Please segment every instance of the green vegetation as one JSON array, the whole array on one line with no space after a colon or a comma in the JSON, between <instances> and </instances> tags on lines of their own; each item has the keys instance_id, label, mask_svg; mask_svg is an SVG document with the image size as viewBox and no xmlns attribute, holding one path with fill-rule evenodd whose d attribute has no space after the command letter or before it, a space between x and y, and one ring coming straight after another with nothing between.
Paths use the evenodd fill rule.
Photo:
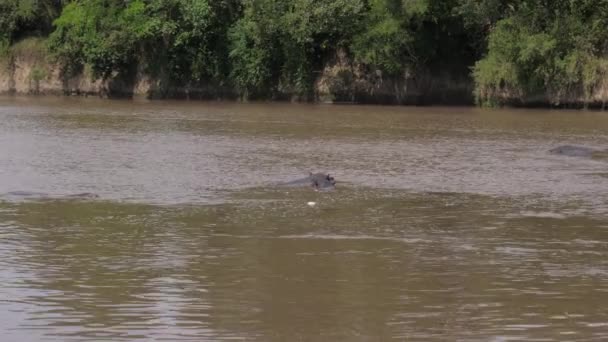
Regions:
<instances>
[{"instance_id":1,"label":"green vegetation","mask_svg":"<svg viewBox=\"0 0 608 342\"><path fill-rule=\"evenodd\" d=\"M34 93L37 94L40 92L40 82L46 78L48 76L46 71L43 66L40 66L36 65L31 71L29 76L30 82L33 82L33 88L30 84L30 89L33 89Z\"/></svg>"},{"instance_id":2,"label":"green vegetation","mask_svg":"<svg viewBox=\"0 0 608 342\"><path fill-rule=\"evenodd\" d=\"M10 70L16 56L18 56L23 60L35 63L35 68L40 68L44 69L45 65L50 63L47 45L45 39L36 37L29 37L18 41L18 42L11 45L0 54L0 71ZM40 78L41 80L47 76Z\"/></svg>"},{"instance_id":3,"label":"green vegetation","mask_svg":"<svg viewBox=\"0 0 608 342\"><path fill-rule=\"evenodd\" d=\"M175 88L196 89L201 88L228 89L242 98L279 98L292 95L307 101L315 98L315 83L324 67L335 60L338 51L345 54L352 68L369 75L380 75L385 79L422 81L435 78L468 79L475 83L474 96L481 105L549 103L554 104L596 101L598 91L608 83L608 0L291 0L0 0L0 53L27 37L48 37L47 47L67 77L90 69L93 77L103 79L128 78L141 71L158 81L158 96L170 96ZM342 73L346 81L354 77Z\"/></svg>"},{"instance_id":4,"label":"green vegetation","mask_svg":"<svg viewBox=\"0 0 608 342\"><path fill-rule=\"evenodd\" d=\"M494 103L516 98L522 102L547 102L558 105L562 102L574 102L579 98L586 104L592 101L592 95L602 83L608 81L608 1L601 0L561 1L548 2L540 0L529 1L521 1L510 17L499 20L489 35L488 55L475 64L474 76L477 83L476 94L478 101L485 103Z\"/></svg>"},{"instance_id":5,"label":"green vegetation","mask_svg":"<svg viewBox=\"0 0 608 342\"><path fill-rule=\"evenodd\" d=\"M0 53L6 53L8 47L17 40L30 36L48 35L52 29L52 22L60 13L64 1L52 0L0 0Z\"/></svg>"}]
</instances>

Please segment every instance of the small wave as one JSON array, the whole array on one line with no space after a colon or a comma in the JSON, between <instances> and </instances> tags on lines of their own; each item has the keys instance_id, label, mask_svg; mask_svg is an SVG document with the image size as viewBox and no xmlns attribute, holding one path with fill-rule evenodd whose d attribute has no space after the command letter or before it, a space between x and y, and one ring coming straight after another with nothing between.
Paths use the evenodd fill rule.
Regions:
<instances>
[{"instance_id":1,"label":"small wave","mask_svg":"<svg viewBox=\"0 0 608 342\"><path fill-rule=\"evenodd\" d=\"M538 252L536 249L527 248L519 247L512 247L506 246L508 247L496 247L495 250L497 252L512 255L525 255L534 254Z\"/></svg>"},{"instance_id":2,"label":"small wave","mask_svg":"<svg viewBox=\"0 0 608 342\"><path fill-rule=\"evenodd\" d=\"M561 213L552 212L546 211L539 211L541 212L533 211L522 211L520 214L525 217L549 218L559 219L563 219L567 218L567 216Z\"/></svg>"},{"instance_id":3,"label":"small wave","mask_svg":"<svg viewBox=\"0 0 608 342\"><path fill-rule=\"evenodd\" d=\"M418 238L406 238L386 237L382 237L366 235L348 235L330 234L326 235L320 234L304 234L302 235L287 235L279 236L276 238L285 239L316 239L339 240L372 240L389 241L405 243L428 243L432 241Z\"/></svg>"}]
</instances>

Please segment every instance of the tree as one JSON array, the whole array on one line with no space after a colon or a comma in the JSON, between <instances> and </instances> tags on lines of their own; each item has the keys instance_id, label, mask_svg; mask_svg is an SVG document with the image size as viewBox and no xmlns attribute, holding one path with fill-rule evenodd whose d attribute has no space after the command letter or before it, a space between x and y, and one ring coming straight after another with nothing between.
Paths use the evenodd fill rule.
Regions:
<instances>
[{"instance_id":1,"label":"tree","mask_svg":"<svg viewBox=\"0 0 608 342\"><path fill-rule=\"evenodd\" d=\"M563 0L549 3L541 0L528 0L521 3L512 16L499 20L490 35L487 56L477 62L474 68L474 76L476 83L476 95L480 103L498 104L517 99L523 103L530 101L548 101L555 105L565 102L578 102L581 97L585 103L590 101L595 88L608 74L608 47L606 43L608 36L608 2L603 0L597 1L590 0L574 2Z\"/></svg>"},{"instance_id":2,"label":"tree","mask_svg":"<svg viewBox=\"0 0 608 342\"><path fill-rule=\"evenodd\" d=\"M235 23L230 32L231 49L230 56L232 67L231 76L238 88L247 96L276 96L281 92L294 93L304 98L311 98L313 93L314 71L321 66L323 60L340 46L347 45L354 31L359 28L360 20L365 9L364 2L360 0L298 0L291 2L276 0L250 0L244 2L243 16Z\"/></svg>"},{"instance_id":3,"label":"tree","mask_svg":"<svg viewBox=\"0 0 608 342\"><path fill-rule=\"evenodd\" d=\"M4 50L14 41L29 35L47 35L52 29L52 21L59 15L63 1L53 0L0 0L0 51Z\"/></svg>"}]
</instances>

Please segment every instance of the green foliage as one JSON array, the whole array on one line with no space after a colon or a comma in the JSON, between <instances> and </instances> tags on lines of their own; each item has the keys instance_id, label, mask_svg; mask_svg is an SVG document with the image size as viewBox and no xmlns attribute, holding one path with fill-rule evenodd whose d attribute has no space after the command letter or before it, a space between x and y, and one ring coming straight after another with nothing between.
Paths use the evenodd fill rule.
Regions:
<instances>
[{"instance_id":1,"label":"green foliage","mask_svg":"<svg viewBox=\"0 0 608 342\"><path fill-rule=\"evenodd\" d=\"M61 17L55 21L56 30L51 34L49 45L51 49L64 63L67 71L78 71L85 65L89 65L95 77L108 78L115 74L128 74L139 65L146 68L149 73L162 79L165 87L175 83L184 83L197 82L203 79L225 79L227 72L227 31L231 21L230 17L235 10L236 2L229 0L218 1L196 0L134 0L130 1L110 0L98 0L82 1L75 0L64 7Z\"/></svg>"},{"instance_id":2,"label":"green foliage","mask_svg":"<svg viewBox=\"0 0 608 342\"><path fill-rule=\"evenodd\" d=\"M232 28L229 35L231 44L230 57L232 68L231 76L237 86L247 96L273 96L279 92L291 90L302 97L307 98L312 96L315 71L321 68L322 61L339 47L345 45L355 30L359 29L360 19L365 8L363 0L300 0L289 2L278 0L250 0L244 2L243 15Z\"/></svg>"},{"instance_id":3,"label":"green foliage","mask_svg":"<svg viewBox=\"0 0 608 342\"><path fill-rule=\"evenodd\" d=\"M73 1L64 8L61 16L55 22L56 30L50 35L49 48L68 65L72 65L76 71L86 63L91 65L95 76L106 78L114 71L123 71L135 62L135 55L139 46L139 42L152 34L153 21L148 20L145 10L147 5L141 0L136 0L128 2L118 1L92 0L88 1Z\"/></svg>"},{"instance_id":4,"label":"green foliage","mask_svg":"<svg viewBox=\"0 0 608 342\"><path fill-rule=\"evenodd\" d=\"M409 18L405 7L397 1L391 0L372 0L370 3L370 9L365 19L365 25L368 29L362 30L354 37L351 49L358 60L364 63L372 65L384 70L392 74L402 71L403 67L412 62L412 58L408 54L411 49L411 44L414 37L408 28ZM424 13L424 8L415 7L419 12Z\"/></svg>"},{"instance_id":5,"label":"green foliage","mask_svg":"<svg viewBox=\"0 0 608 342\"><path fill-rule=\"evenodd\" d=\"M41 62L46 62L45 60L48 54L48 51L46 45L46 41L44 38L30 37L21 40L13 44L10 48L9 52L11 55L30 60L35 60Z\"/></svg>"},{"instance_id":6,"label":"green foliage","mask_svg":"<svg viewBox=\"0 0 608 342\"><path fill-rule=\"evenodd\" d=\"M10 70L15 67L15 62L17 59L23 62L24 61L35 64L39 66L48 64L48 51L46 47L46 39L34 37L30 37L21 40L8 47L4 52L0 53L0 71Z\"/></svg>"},{"instance_id":7,"label":"green foliage","mask_svg":"<svg viewBox=\"0 0 608 342\"><path fill-rule=\"evenodd\" d=\"M605 29L608 23L608 3L604 1L580 1L575 3L568 1L556 1L546 7L544 1L525 1L511 17L500 20L490 35L487 56L476 63L473 73L476 84L476 96L480 104L496 104L507 98L519 98L523 103L528 99L549 101L556 105L562 102L575 101L579 98L589 101L594 89L605 76L608 48L606 41L608 34Z\"/></svg>"},{"instance_id":8,"label":"green foliage","mask_svg":"<svg viewBox=\"0 0 608 342\"><path fill-rule=\"evenodd\" d=\"M0 0L0 52L5 51L11 43L28 35L45 35L50 31L52 20L58 16L62 1L52 0Z\"/></svg>"},{"instance_id":9,"label":"green foliage","mask_svg":"<svg viewBox=\"0 0 608 342\"><path fill-rule=\"evenodd\" d=\"M390 75L399 75L425 71L438 74L447 72L456 77L464 77L468 73L467 66L471 65L479 53L479 42L485 37L477 37L475 30L466 30L463 16L453 14L460 10L461 3L456 0L369 0L369 9L358 33L353 37L351 50L359 62L381 70Z\"/></svg>"},{"instance_id":10,"label":"green foliage","mask_svg":"<svg viewBox=\"0 0 608 342\"><path fill-rule=\"evenodd\" d=\"M234 81L236 85L247 98L251 93L258 94L271 88L271 82L276 76L275 64L280 64L275 60L279 59L280 48L273 36L273 32L263 32L263 28L260 28L256 22L247 18L253 14L246 14L252 10L247 8L245 18L239 20L231 30L229 34L229 38L231 43L231 49L229 54L232 64L232 70L231 77Z\"/></svg>"},{"instance_id":11,"label":"green foliage","mask_svg":"<svg viewBox=\"0 0 608 342\"><path fill-rule=\"evenodd\" d=\"M0 56L14 50L12 46L28 37L49 36L48 46L55 58L61 62L67 75L79 73L85 68L93 77L106 79L133 74L139 69L159 80L161 91L177 87L194 88L202 84L235 89L244 97L270 98L293 94L305 100L314 97L314 85L320 71L340 52L355 66L399 79L425 74L446 76L461 80L472 76L476 85L475 95L480 103L500 104L506 98L543 98L556 103L577 97L589 100L607 76L608 54L608 0L291 0L0 0Z\"/></svg>"},{"instance_id":12,"label":"green foliage","mask_svg":"<svg viewBox=\"0 0 608 342\"><path fill-rule=\"evenodd\" d=\"M40 66L35 66L31 71L29 77L31 80L37 83L41 81L47 77L48 75L47 71L42 67Z\"/></svg>"},{"instance_id":13,"label":"green foliage","mask_svg":"<svg viewBox=\"0 0 608 342\"><path fill-rule=\"evenodd\" d=\"M454 14L462 17L467 27L480 27L486 29L493 27L497 21L504 18L512 13L517 6L519 6L522 0L461 0L455 9Z\"/></svg>"},{"instance_id":14,"label":"green foliage","mask_svg":"<svg viewBox=\"0 0 608 342\"><path fill-rule=\"evenodd\" d=\"M238 2L234 0L213 1L209 0L154 0L148 7L149 16L154 23L153 32L146 44L149 51L154 51L154 56L149 56L149 64L161 73L167 73L170 81L184 83L199 82L205 79L210 79L220 83L227 78L228 70L228 30L238 9ZM163 60L163 65L159 65L155 60Z\"/></svg>"},{"instance_id":15,"label":"green foliage","mask_svg":"<svg viewBox=\"0 0 608 342\"><path fill-rule=\"evenodd\" d=\"M10 0L0 0L0 54L3 54L7 52L9 46L12 41L14 32L17 26L18 14L17 6L18 2Z\"/></svg>"}]
</instances>

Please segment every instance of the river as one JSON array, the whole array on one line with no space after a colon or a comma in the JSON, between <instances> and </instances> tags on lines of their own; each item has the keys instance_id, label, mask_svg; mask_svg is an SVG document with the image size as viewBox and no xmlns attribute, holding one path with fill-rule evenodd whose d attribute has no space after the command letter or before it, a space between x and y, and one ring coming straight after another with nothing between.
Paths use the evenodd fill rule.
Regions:
<instances>
[{"instance_id":1,"label":"river","mask_svg":"<svg viewBox=\"0 0 608 342\"><path fill-rule=\"evenodd\" d=\"M462 107L411 107L160 101L116 101L74 98L18 98L0 97L0 332L3 341L385 341L605 341L608 337L608 160L550 155L547 150L562 144L608 147L608 114L597 111L491 110ZM334 192L278 187L275 183L303 177L310 171L331 173L338 182ZM64 195L85 192L98 194L99 198L65 199ZM17 190L48 194L26 198L9 194Z\"/></svg>"}]
</instances>

